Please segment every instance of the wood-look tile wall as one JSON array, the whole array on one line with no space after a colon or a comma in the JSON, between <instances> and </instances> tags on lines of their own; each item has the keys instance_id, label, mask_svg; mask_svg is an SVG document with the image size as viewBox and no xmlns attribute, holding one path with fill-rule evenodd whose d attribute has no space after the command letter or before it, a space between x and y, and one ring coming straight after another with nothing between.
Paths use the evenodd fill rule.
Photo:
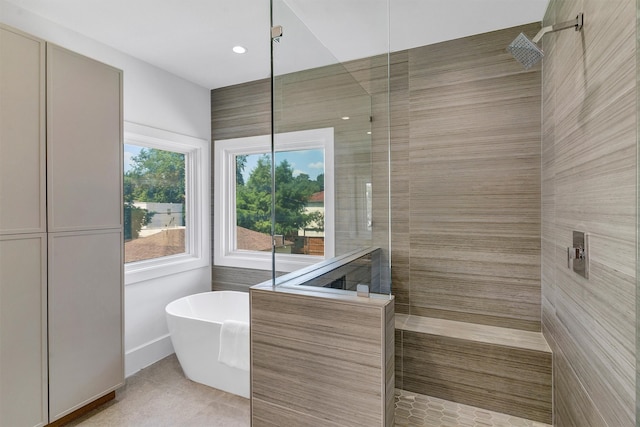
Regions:
<instances>
[{"instance_id":1,"label":"wood-look tile wall","mask_svg":"<svg viewBox=\"0 0 640 427\"><path fill-rule=\"evenodd\" d=\"M534 35L540 24L494 32L391 54L389 81L385 57L369 58L345 64L348 73L338 66L287 75L276 85L279 98L288 101L276 112L280 131L336 125L336 160L346 162L336 169L336 182L344 182L344 190L338 189L337 216L348 221L338 221L337 250L346 250L362 242L365 233L354 233L358 198L353 196L354 178L347 175L358 165L373 165L373 169L361 172L375 183L387 178L385 141L387 122L384 111L390 103L391 163L391 222L392 284L398 312L538 331L540 327L540 69L525 72L504 49L520 30ZM261 82L212 91L213 139L244 136L267 131L269 86ZM349 105L366 115L361 91L364 87L370 97L374 134L373 143L349 153L363 141L336 119L335 111ZM389 206L387 192L376 193L373 240L385 248L388 220L382 213ZM230 285L214 281L214 289ZM354 77L360 84L353 86Z\"/></svg>"},{"instance_id":2,"label":"wood-look tile wall","mask_svg":"<svg viewBox=\"0 0 640 427\"><path fill-rule=\"evenodd\" d=\"M390 105L391 163L391 233L393 288L398 312L533 331L540 331L540 223L541 77L540 66L526 72L504 49L521 30L533 37L541 25L533 24L391 54L390 77L387 81L386 57L369 58L344 64L350 76L329 68L288 76L277 84L278 96L291 100L294 111L277 110L279 131L338 126L336 133L347 150L362 144L351 129L341 130L334 117L342 96L346 97L345 106L361 97L358 88L349 87L354 77L371 97L373 145L362 146L371 158L373 183L387 180L385 137L387 128L385 109ZM256 102L257 90L269 91L269 87L255 84L212 91L213 128L221 127L224 138L250 135L252 127L263 132L267 116L249 109L243 117L241 104ZM396 387L431 384L423 360L438 354L433 335L407 334L407 341L400 340L395 359ZM256 272L214 267L214 289L242 289L258 282ZM508 393L503 393L505 406L518 405L519 414L548 422L548 402L541 396L538 403L509 401ZM374 229L381 232L374 240L382 242L387 217L379 212L389 208L388 194L381 193L375 201ZM516 387L507 380L493 381L489 390L501 390ZM362 160L344 152L337 155L348 159L347 170ZM549 372L545 370L541 387L549 386ZM477 355L465 345L468 360L475 360ZM328 85L336 88L328 93L318 93ZM490 346L480 352L501 352ZM548 363L541 363L540 370L548 369ZM396 339L402 338L402 332L395 332ZM479 383L492 382L483 377Z\"/></svg>"},{"instance_id":3,"label":"wood-look tile wall","mask_svg":"<svg viewBox=\"0 0 640 427\"><path fill-rule=\"evenodd\" d=\"M380 62L387 58L369 58L349 63L345 66L373 97L373 112L390 104L391 164L391 222L392 286L398 312L531 330L540 330L540 69L524 72L504 49L520 31L535 34L540 24L494 32L396 53L390 55L390 80L386 82L388 70L381 71ZM385 177L388 169L376 167L373 179ZM380 96L389 84L389 99ZM387 204L376 199L376 204L386 208ZM382 225L374 220L374 228Z\"/></svg>"},{"instance_id":4,"label":"wood-look tile wall","mask_svg":"<svg viewBox=\"0 0 640 427\"><path fill-rule=\"evenodd\" d=\"M370 120L373 105L381 111L375 135L382 135L381 127L387 122L382 116L386 109L381 108L383 102L372 102L372 97L358 81L340 64L277 77L274 85L276 133L280 133L328 127L334 128L335 236L335 254L339 255L356 248L374 245L388 248L388 217L381 214L389 209L381 204L388 196L388 180L381 179L389 174L383 172L386 152L379 149L381 139L367 134L374 126ZM217 140L269 134L271 130L271 118L270 107L271 85L269 79L214 90L211 92L212 126L212 140ZM217 290L228 289L245 289L261 281L251 282L256 272L246 276L245 269L223 268L213 266L213 288ZM366 225L366 211L365 184L371 182L375 185L377 231L375 235ZM368 68L387 71L378 63ZM387 82L378 75L377 80ZM384 250L384 256L388 257L388 250ZM372 177L372 170L378 173ZM342 120L347 115L350 120ZM212 181L216 177L213 170Z\"/></svg>"},{"instance_id":5,"label":"wood-look tile wall","mask_svg":"<svg viewBox=\"0 0 640 427\"><path fill-rule=\"evenodd\" d=\"M409 224L409 235L394 234L393 240L409 237L408 252L393 253L393 261L406 257L401 263L409 266L409 279L393 283L394 290L410 297L398 304L407 303L408 314L530 330L540 330L540 69L524 71L506 51L506 47L519 32L535 34L540 24L525 27L502 30L409 50L408 59L409 132L408 155L403 153L399 160L409 170L410 180L403 181L404 188L392 187L392 192L408 193L409 205L407 210L393 212L394 220Z\"/></svg>"},{"instance_id":6,"label":"wood-look tile wall","mask_svg":"<svg viewBox=\"0 0 640 427\"><path fill-rule=\"evenodd\" d=\"M394 362L393 322L394 317L393 300L378 300L339 296L325 297L257 289L251 290L252 426L285 426L290 425L319 426L392 426L394 410L393 370Z\"/></svg>"},{"instance_id":7,"label":"wood-look tile wall","mask_svg":"<svg viewBox=\"0 0 640 427\"><path fill-rule=\"evenodd\" d=\"M543 40L545 52L543 71L542 221L542 273L543 331L554 352L555 426L603 426L630 427L636 425L636 179L637 163L636 2L632 0L551 0L544 24L569 20L583 11L585 24L582 32L563 31L547 35ZM566 248L572 244L572 230L591 233L590 276L588 281L567 268Z\"/></svg>"},{"instance_id":8,"label":"wood-look tile wall","mask_svg":"<svg viewBox=\"0 0 640 427\"><path fill-rule=\"evenodd\" d=\"M271 85L270 78L257 81L211 90L211 115L212 141L270 134L271 130L271 103L270 99ZM212 290L226 290L247 291L250 286L271 279L271 271L225 267L213 265L212 270ZM214 224L215 207L214 202L214 182L216 174L212 166L211 181L211 224ZM215 150L211 149L211 165L215 165ZM217 237L212 233L212 260L214 247L213 240Z\"/></svg>"}]
</instances>

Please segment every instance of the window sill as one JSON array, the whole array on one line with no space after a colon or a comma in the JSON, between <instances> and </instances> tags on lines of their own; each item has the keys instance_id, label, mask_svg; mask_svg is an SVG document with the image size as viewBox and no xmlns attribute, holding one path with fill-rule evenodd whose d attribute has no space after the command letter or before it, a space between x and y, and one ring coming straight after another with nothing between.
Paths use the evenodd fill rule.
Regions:
<instances>
[{"instance_id":1,"label":"window sill","mask_svg":"<svg viewBox=\"0 0 640 427\"><path fill-rule=\"evenodd\" d=\"M125 265L124 281L126 286L141 282L155 279L196 269L201 268L208 267L209 263L206 259L188 254L177 255L132 263Z\"/></svg>"},{"instance_id":2,"label":"window sill","mask_svg":"<svg viewBox=\"0 0 640 427\"><path fill-rule=\"evenodd\" d=\"M272 270L272 252L235 251L221 256L215 256L214 265L218 266L264 270ZM275 266L275 270L279 272L292 272L315 264L324 261L325 257L320 256L276 254Z\"/></svg>"}]
</instances>

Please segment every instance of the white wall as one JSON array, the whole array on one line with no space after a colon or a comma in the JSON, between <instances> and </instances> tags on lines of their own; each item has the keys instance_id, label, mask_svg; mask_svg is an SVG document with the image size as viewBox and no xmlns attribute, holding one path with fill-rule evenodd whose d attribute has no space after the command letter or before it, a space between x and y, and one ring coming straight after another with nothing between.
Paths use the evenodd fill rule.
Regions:
<instances>
[{"instance_id":1,"label":"white wall","mask_svg":"<svg viewBox=\"0 0 640 427\"><path fill-rule=\"evenodd\" d=\"M204 139L210 142L210 90L197 85L49 21L4 1L0 0L0 22L123 70L124 74L124 120ZM164 307L173 300L185 295L211 290L210 267L199 269L130 285L125 288L125 367L127 376L173 352L164 315ZM207 199L205 206L211 206Z\"/></svg>"}]
</instances>

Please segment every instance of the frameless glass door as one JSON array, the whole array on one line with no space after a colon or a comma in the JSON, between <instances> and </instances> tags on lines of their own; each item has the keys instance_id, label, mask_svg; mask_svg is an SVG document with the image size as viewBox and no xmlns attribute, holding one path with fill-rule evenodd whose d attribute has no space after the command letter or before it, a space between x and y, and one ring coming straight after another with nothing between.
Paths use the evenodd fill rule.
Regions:
<instances>
[{"instance_id":1,"label":"frameless glass door","mask_svg":"<svg viewBox=\"0 0 640 427\"><path fill-rule=\"evenodd\" d=\"M273 39L272 44L273 160L272 165L274 196L273 200L274 270L276 274L294 271L369 248L375 249L379 266L374 269L379 280L369 282L372 292L390 293L388 77L388 1L367 1L367 11L359 22L349 22L343 12L346 7L356 7L359 2L298 0L272 0ZM331 286L354 290L358 280L334 281Z\"/></svg>"}]
</instances>

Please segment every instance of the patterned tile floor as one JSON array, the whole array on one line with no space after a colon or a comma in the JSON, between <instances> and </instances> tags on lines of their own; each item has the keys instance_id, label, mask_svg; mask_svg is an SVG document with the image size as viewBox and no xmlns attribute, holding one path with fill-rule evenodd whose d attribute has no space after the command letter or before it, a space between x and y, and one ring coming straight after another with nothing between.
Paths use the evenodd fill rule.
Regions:
<instances>
[{"instance_id":1,"label":"patterned tile floor","mask_svg":"<svg viewBox=\"0 0 640 427\"><path fill-rule=\"evenodd\" d=\"M250 423L250 407L249 400L214 389L191 381L185 378L176 356L172 355L143 370L128 378L126 386L116 392L116 399L69 423L66 427L248 427ZM401 390L396 390L396 426L449 427L548 427L547 425L450 402Z\"/></svg>"},{"instance_id":2,"label":"patterned tile floor","mask_svg":"<svg viewBox=\"0 0 640 427\"><path fill-rule=\"evenodd\" d=\"M395 396L395 426L450 427L550 427L549 425L504 414L494 412L415 393L397 389Z\"/></svg>"}]
</instances>

